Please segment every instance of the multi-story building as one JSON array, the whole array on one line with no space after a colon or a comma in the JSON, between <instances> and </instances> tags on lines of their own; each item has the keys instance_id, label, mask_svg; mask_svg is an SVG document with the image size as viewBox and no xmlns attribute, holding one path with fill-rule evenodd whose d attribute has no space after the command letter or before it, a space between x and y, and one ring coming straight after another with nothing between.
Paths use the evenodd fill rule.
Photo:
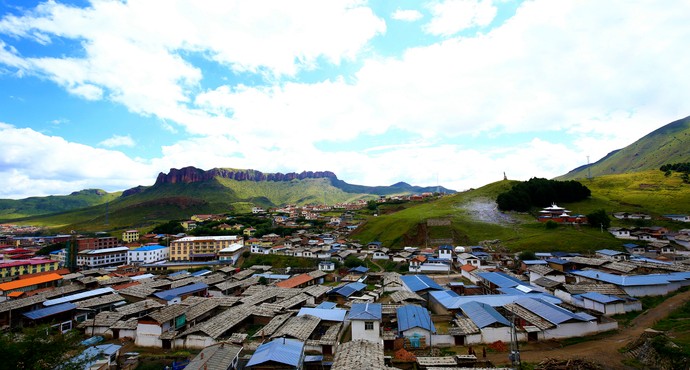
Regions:
<instances>
[{"instance_id":1,"label":"multi-story building","mask_svg":"<svg viewBox=\"0 0 690 370\"><path fill-rule=\"evenodd\" d=\"M160 245L154 244L156 245L149 245L138 248L127 252L127 264L140 264L151 263L169 259L169 254L170 248L166 246Z\"/></svg>"},{"instance_id":2,"label":"multi-story building","mask_svg":"<svg viewBox=\"0 0 690 370\"><path fill-rule=\"evenodd\" d=\"M228 247L233 244L243 244L244 242L241 237L234 235L228 236L211 236L189 237L185 237L171 242L170 249L170 261L204 260L215 259L220 250Z\"/></svg>"},{"instance_id":3,"label":"multi-story building","mask_svg":"<svg viewBox=\"0 0 690 370\"><path fill-rule=\"evenodd\" d=\"M116 266L125 264L127 261L127 253L130 249L126 247L117 247L113 248L80 251L77 255L77 265L86 268L95 268L109 266Z\"/></svg>"},{"instance_id":4,"label":"multi-story building","mask_svg":"<svg viewBox=\"0 0 690 370\"><path fill-rule=\"evenodd\" d=\"M0 277L8 277L56 270L60 267L58 261L41 258L35 258L37 259L15 260L10 262L0 263Z\"/></svg>"},{"instance_id":5,"label":"multi-story building","mask_svg":"<svg viewBox=\"0 0 690 370\"><path fill-rule=\"evenodd\" d=\"M122 241L125 243L130 243L135 242L139 240L139 231L137 230L127 230L122 233Z\"/></svg>"},{"instance_id":6,"label":"multi-story building","mask_svg":"<svg viewBox=\"0 0 690 370\"><path fill-rule=\"evenodd\" d=\"M99 237L97 238L81 238L77 239L78 249L79 251L92 250L104 249L113 248L118 246L118 239L115 237Z\"/></svg>"}]
</instances>

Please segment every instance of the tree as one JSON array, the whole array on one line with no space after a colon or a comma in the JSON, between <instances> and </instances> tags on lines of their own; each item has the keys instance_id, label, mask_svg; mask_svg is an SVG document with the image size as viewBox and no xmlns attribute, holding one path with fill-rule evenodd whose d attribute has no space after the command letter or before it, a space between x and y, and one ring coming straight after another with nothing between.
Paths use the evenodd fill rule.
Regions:
<instances>
[{"instance_id":1,"label":"tree","mask_svg":"<svg viewBox=\"0 0 690 370\"><path fill-rule=\"evenodd\" d=\"M79 332L72 330L64 334L46 325L32 328L26 328L21 332L7 332L0 334L0 358L2 362L0 368L7 369L59 369L64 370L83 369L85 364L92 359L80 357L76 359L72 358L80 352L79 344L82 339Z\"/></svg>"},{"instance_id":2,"label":"tree","mask_svg":"<svg viewBox=\"0 0 690 370\"><path fill-rule=\"evenodd\" d=\"M368 201L367 202L367 209L373 211L377 210L378 204L375 200L370 200Z\"/></svg>"},{"instance_id":3,"label":"tree","mask_svg":"<svg viewBox=\"0 0 690 370\"><path fill-rule=\"evenodd\" d=\"M152 233L157 234L176 234L181 233L185 231L183 227L180 222L172 220L162 224L157 225L153 228Z\"/></svg>"},{"instance_id":4,"label":"tree","mask_svg":"<svg viewBox=\"0 0 690 370\"><path fill-rule=\"evenodd\" d=\"M600 209L586 215L590 226L599 228L600 227L608 229L610 226L611 222L610 218L607 213L604 209Z\"/></svg>"},{"instance_id":5,"label":"tree","mask_svg":"<svg viewBox=\"0 0 690 370\"><path fill-rule=\"evenodd\" d=\"M532 260L536 260L536 254L532 251L523 251L518 254L518 259L521 261Z\"/></svg>"}]
</instances>

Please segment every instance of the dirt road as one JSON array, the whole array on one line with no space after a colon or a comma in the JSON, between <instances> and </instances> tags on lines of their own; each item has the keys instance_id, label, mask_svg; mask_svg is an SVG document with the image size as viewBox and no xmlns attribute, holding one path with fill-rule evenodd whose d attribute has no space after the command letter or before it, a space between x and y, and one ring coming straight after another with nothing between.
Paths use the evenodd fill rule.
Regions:
<instances>
[{"instance_id":1,"label":"dirt road","mask_svg":"<svg viewBox=\"0 0 690 370\"><path fill-rule=\"evenodd\" d=\"M664 301L656 307L646 311L632 321L628 327L620 328L618 332L607 338L585 342L561 348L556 342L548 342L529 345L520 351L523 362L538 363L546 358L573 359L578 358L594 361L607 369L633 369L625 366L622 362L626 356L618 351L629 342L637 338L646 330L690 299L690 291L684 291ZM499 365L509 364L506 353L490 353L488 357L494 364Z\"/></svg>"}]
</instances>

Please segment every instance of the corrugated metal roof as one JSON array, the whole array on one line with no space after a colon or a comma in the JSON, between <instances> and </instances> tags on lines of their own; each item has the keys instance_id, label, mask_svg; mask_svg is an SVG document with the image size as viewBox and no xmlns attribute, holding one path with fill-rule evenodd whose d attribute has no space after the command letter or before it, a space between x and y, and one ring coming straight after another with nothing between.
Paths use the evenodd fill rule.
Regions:
<instances>
[{"instance_id":1,"label":"corrugated metal roof","mask_svg":"<svg viewBox=\"0 0 690 370\"><path fill-rule=\"evenodd\" d=\"M515 303L535 314L556 325L572 320L585 321L583 318L574 313L563 308L538 299L526 298L515 301Z\"/></svg>"},{"instance_id":2,"label":"corrugated metal roof","mask_svg":"<svg viewBox=\"0 0 690 370\"><path fill-rule=\"evenodd\" d=\"M602 293L592 292L586 292L588 293L581 294L580 297L586 298L593 301L606 304L607 303L617 302L618 301L623 302L624 300L620 298L614 296L601 294Z\"/></svg>"},{"instance_id":3,"label":"corrugated metal roof","mask_svg":"<svg viewBox=\"0 0 690 370\"><path fill-rule=\"evenodd\" d=\"M252 366L270 362L275 362L285 364L292 366L299 367L301 361L302 363L304 343L296 339L282 338L278 338L267 343L261 344L256 350L250 359L246 366Z\"/></svg>"},{"instance_id":4,"label":"corrugated metal roof","mask_svg":"<svg viewBox=\"0 0 690 370\"><path fill-rule=\"evenodd\" d=\"M668 284L670 280L675 278L668 274L633 275L616 275L597 270L582 270L580 271L572 271L571 273L575 275L585 277L590 279L602 281L621 286L640 286L663 285Z\"/></svg>"},{"instance_id":5,"label":"corrugated metal roof","mask_svg":"<svg viewBox=\"0 0 690 370\"><path fill-rule=\"evenodd\" d=\"M411 291L416 292L426 290L443 290L443 287L442 287L427 275L404 275L400 277L400 278L404 285Z\"/></svg>"},{"instance_id":6,"label":"corrugated metal roof","mask_svg":"<svg viewBox=\"0 0 690 370\"><path fill-rule=\"evenodd\" d=\"M316 308L323 309L333 309L337 307L337 303L325 301L316 306Z\"/></svg>"},{"instance_id":7,"label":"corrugated metal roof","mask_svg":"<svg viewBox=\"0 0 690 370\"><path fill-rule=\"evenodd\" d=\"M436 330L428 311L423 307L415 305L407 305L398 308L396 312L398 320L398 332L402 332L412 328L418 327L435 333Z\"/></svg>"},{"instance_id":8,"label":"corrugated metal roof","mask_svg":"<svg viewBox=\"0 0 690 370\"><path fill-rule=\"evenodd\" d=\"M357 282L353 282L336 289L335 288L333 292L340 295L347 297L349 297L355 293L363 290L366 288L366 284Z\"/></svg>"},{"instance_id":9,"label":"corrugated metal roof","mask_svg":"<svg viewBox=\"0 0 690 370\"><path fill-rule=\"evenodd\" d=\"M332 321L343 322L347 313L347 310L339 309L330 309L312 308L302 307L296 316L301 316L307 314L318 317L322 320L328 321Z\"/></svg>"},{"instance_id":10,"label":"corrugated metal roof","mask_svg":"<svg viewBox=\"0 0 690 370\"><path fill-rule=\"evenodd\" d=\"M480 329L490 325L498 323L506 326L510 326L510 322L492 307L486 304L472 301L461 305L460 308L465 315Z\"/></svg>"},{"instance_id":11,"label":"corrugated metal roof","mask_svg":"<svg viewBox=\"0 0 690 370\"><path fill-rule=\"evenodd\" d=\"M490 282L495 285L502 288L510 288L514 287L518 285L524 285L525 283L513 277L503 273L499 272L485 272L476 274L481 278L485 280Z\"/></svg>"},{"instance_id":12,"label":"corrugated metal roof","mask_svg":"<svg viewBox=\"0 0 690 370\"><path fill-rule=\"evenodd\" d=\"M58 304L52 306L31 311L23 314L26 317L30 319L36 320L54 315L60 313L65 312L76 309L76 305L67 301L66 303Z\"/></svg>"},{"instance_id":13,"label":"corrugated metal roof","mask_svg":"<svg viewBox=\"0 0 690 370\"><path fill-rule=\"evenodd\" d=\"M46 300L43 304L45 306L50 306L67 302L77 301L97 296L116 292L115 290L109 287L105 287L88 291L50 300Z\"/></svg>"},{"instance_id":14,"label":"corrugated metal roof","mask_svg":"<svg viewBox=\"0 0 690 370\"><path fill-rule=\"evenodd\" d=\"M353 303L349 315L349 320L382 320L382 305L379 303Z\"/></svg>"},{"instance_id":15,"label":"corrugated metal roof","mask_svg":"<svg viewBox=\"0 0 690 370\"><path fill-rule=\"evenodd\" d=\"M508 294L484 295L460 296L450 291L443 291L441 292L430 292L430 295L445 308L451 310L460 308L461 305L473 301L486 304L496 308L516 301L527 296L521 292L520 294ZM535 297L556 304L562 303L561 300L551 295L543 293L530 293L530 297Z\"/></svg>"},{"instance_id":16,"label":"corrugated metal roof","mask_svg":"<svg viewBox=\"0 0 690 370\"><path fill-rule=\"evenodd\" d=\"M200 291L208 288L208 284L198 282L196 283L177 288L159 292L153 294L158 298L163 299L168 301L173 299L182 295L188 294Z\"/></svg>"},{"instance_id":17,"label":"corrugated metal roof","mask_svg":"<svg viewBox=\"0 0 690 370\"><path fill-rule=\"evenodd\" d=\"M43 275L22 279L0 284L0 291L5 291L27 287L34 285L55 281L61 280L62 276L56 273L52 273Z\"/></svg>"}]
</instances>

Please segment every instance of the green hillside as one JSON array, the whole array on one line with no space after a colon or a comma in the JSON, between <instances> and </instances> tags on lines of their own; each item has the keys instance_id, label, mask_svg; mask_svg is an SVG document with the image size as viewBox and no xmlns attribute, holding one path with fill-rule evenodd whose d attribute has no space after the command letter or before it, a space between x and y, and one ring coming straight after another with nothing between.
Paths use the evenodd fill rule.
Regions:
<instances>
[{"instance_id":1,"label":"green hillside","mask_svg":"<svg viewBox=\"0 0 690 370\"><path fill-rule=\"evenodd\" d=\"M684 162L690 162L690 116L686 118L673 122L662 127L645 136L634 143L620 150L611 153L602 159L590 165L577 168L564 175L556 178L560 180L586 179L590 172L593 177L605 175L635 172L656 169L664 164Z\"/></svg>"},{"instance_id":2,"label":"green hillside","mask_svg":"<svg viewBox=\"0 0 690 370\"><path fill-rule=\"evenodd\" d=\"M365 242L378 241L395 248L406 246L423 246L438 237L452 236L454 245L475 245L481 241L500 239L503 246L512 251L531 250L558 250L586 252L603 248L618 248L621 242L599 229L587 227L561 226L554 230L546 230L545 226L536 221L537 209L530 214L501 213L496 210L494 200L499 193L510 188L514 182L501 181L473 190L445 197L436 201L411 205L394 213L368 217L365 224L359 228L353 237ZM656 218L665 213L687 213L690 209L690 185L682 183L678 175L667 177L659 170L597 177L584 183L593 193L588 200L570 204L558 204L576 213L585 214L602 208L610 213L622 211L645 212ZM426 223L428 219L446 219L451 221L451 226L433 228ZM653 224L670 226L676 230L687 225L674 225L671 221L655 220Z\"/></svg>"},{"instance_id":3,"label":"green hillside","mask_svg":"<svg viewBox=\"0 0 690 370\"><path fill-rule=\"evenodd\" d=\"M103 204L107 202L112 201L120 196L121 192L109 193L103 190L97 189L88 189L61 196L31 197L17 200L7 199L0 199L0 220L4 221L32 216L62 212Z\"/></svg>"},{"instance_id":4,"label":"green hillside","mask_svg":"<svg viewBox=\"0 0 690 370\"><path fill-rule=\"evenodd\" d=\"M13 221L54 229L60 232L66 232L70 230L91 231L117 231L130 228L146 229L156 224L176 219L185 219L194 214L227 213L232 212L249 212L253 206L270 207L285 204L332 203L365 199L374 199L372 195L347 193L331 185L328 179L308 179L280 182L258 181L239 181L222 178L215 178L210 180L189 183L159 184L151 187L138 189L134 194L122 196L108 203L70 211L32 217L18 218Z\"/></svg>"}]
</instances>

